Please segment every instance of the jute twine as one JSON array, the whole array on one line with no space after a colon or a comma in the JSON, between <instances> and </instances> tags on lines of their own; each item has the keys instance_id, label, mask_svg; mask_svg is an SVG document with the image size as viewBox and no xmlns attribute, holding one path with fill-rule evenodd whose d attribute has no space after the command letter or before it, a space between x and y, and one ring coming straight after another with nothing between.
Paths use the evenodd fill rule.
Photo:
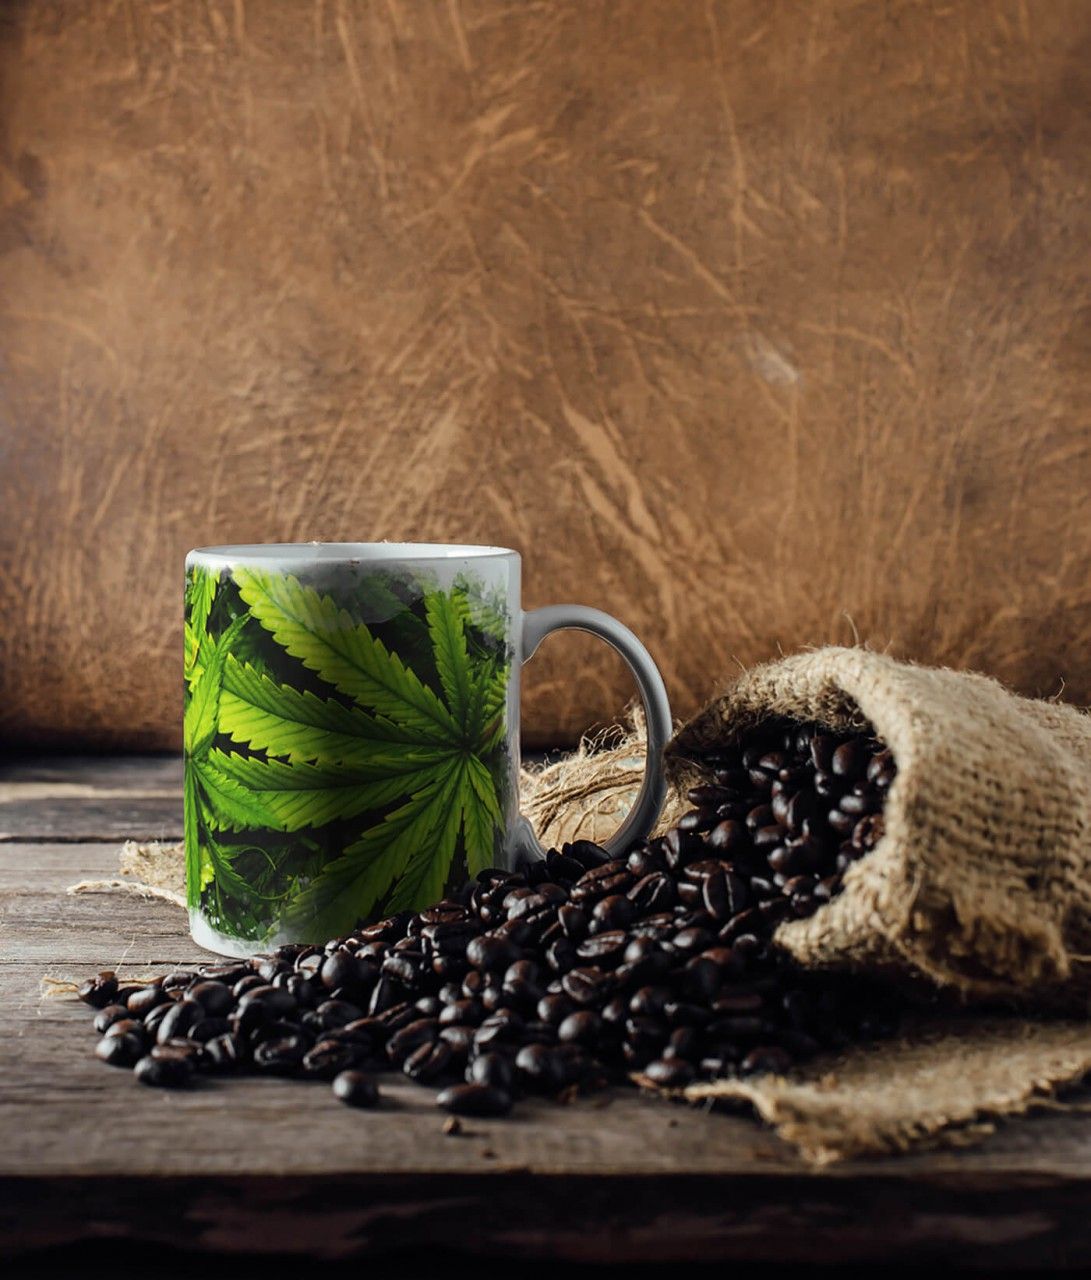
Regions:
<instances>
[{"instance_id":1,"label":"jute twine","mask_svg":"<svg viewBox=\"0 0 1091 1280\"><path fill-rule=\"evenodd\" d=\"M915 667L858 648L818 650L747 671L677 734L667 751L671 788L661 825L668 826L687 806L684 791L700 777L699 754L772 714L840 726L870 722L893 749L899 774L886 808L886 834L872 853L849 869L842 894L809 919L781 927L776 938L802 965L890 970L959 997L963 1011L918 1022L897 1039L814 1062L785 1075L700 1083L676 1095L692 1103L750 1107L813 1164L976 1142L992 1131L997 1119L1039 1108L1068 1108L1056 1095L1091 1072L1091 1024L1086 1019L1091 922L1091 720L1068 707L1018 698L986 677ZM616 829L637 791L643 766L643 728L637 720L520 779L523 810L547 846L578 838L600 841ZM122 890L184 903L181 846L128 844L121 853L120 879L73 885L73 892ZM1013 1012L998 1013L998 999Z\"/></svg>"}]
</instances>

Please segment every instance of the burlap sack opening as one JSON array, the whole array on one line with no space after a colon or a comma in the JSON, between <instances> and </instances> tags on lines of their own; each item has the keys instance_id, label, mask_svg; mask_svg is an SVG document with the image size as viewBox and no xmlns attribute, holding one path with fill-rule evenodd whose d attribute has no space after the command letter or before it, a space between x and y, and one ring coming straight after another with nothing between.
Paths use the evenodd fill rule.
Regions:
<instances>
[{"instance_id":1,"label":"burlap sack opening","mask_svg":"<svg viewBox=\"0 0 1091 1280\"><path fill-rule=\"evenodd\" d=\"M743 675L679 732L666 750L672 781L681 791L698 779L698 756L771 715L818 722L833 728L871 724L892 749L899 769L885 807L885 834L874 851L847 870L842 893L810 918L780 926L775 939L805 966L892 966L919 975L968 1001L1003 1000L1030 1009L1049 1007L1087 1010L1091 929L1091 719L1066 705L1022 699L982 675L913 666L861 648L826 648L755 668Z\"/></svg>"}]
</instances>

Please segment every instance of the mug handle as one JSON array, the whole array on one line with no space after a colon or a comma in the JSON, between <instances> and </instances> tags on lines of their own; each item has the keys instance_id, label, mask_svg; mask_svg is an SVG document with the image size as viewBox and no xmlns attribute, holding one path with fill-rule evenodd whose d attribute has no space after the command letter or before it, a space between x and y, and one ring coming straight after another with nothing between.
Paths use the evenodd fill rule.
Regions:
<instances>
[{"instance_id":1,"label":"mug handle","mask_svg":"<svg viewBox=\"0 0 1091 1280\"><path fill-rule=\"evenodd\" d=\"M562 629L582 630L603 639L622 656L633 674L643 703L647 730L646 757L642 784L632 808L619 829L603 846L611 856L616 856L649 834L659 815L666 792L666 781L662 758L664 748L672 731L672 718L664 682L647 649L629 629L605 612L585 606L563 604L524 612L522 630L523 663L527 662L547 635ZM546 853L525 818L521 820L523 841L532 855L544 857Z\"/></svg>"}]
</instances>

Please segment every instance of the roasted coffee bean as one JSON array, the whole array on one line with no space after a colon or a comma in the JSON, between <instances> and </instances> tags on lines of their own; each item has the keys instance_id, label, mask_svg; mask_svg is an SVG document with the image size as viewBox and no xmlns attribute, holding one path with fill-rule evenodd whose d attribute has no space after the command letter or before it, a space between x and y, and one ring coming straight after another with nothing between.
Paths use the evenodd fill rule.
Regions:
<instances>
[{"instance_id":1,"label":"roasted coffee bean","mask_svg":"<svg viewBox=\"0 0 1091 1280\"><path fill-rule=\"evenodd\" d=\"M590 926L590 919L586 910L576 905L566 904L558 910L558 922L565 936L574 942L578 942L587 936Z\"/></svg>"},{"instance_id":2,"label":"roasted coffee bean","mask_svg":"<svg viewBox=\"0 0 1091 1280\"><path fill-rule=\"evenodd\" d=\"M130 1032L105 1036L96 1044L95 1053L98 1058L109 1065L131 1068L144 1053L144 1040L139 1036Z\"/></svg>"},{"instance_id":3,"label":"roasted coffee bean","mask_svg":"<svg viewBox=\"0 0 1091 1280\"><path fill-rule=\"evenodd\" d=\"M502 1053L488 1052L477 1055L466 1066L465 1078L468 1083L486 1085L510 1095L514 1086L515 1074L512 1059Z\"/></svg>"},{"instance_id":4,"label":"roasted coffee bean","mask_svg":"<svg viewBox=\"0 0 1091 1280\"><path fill-rule=\"evenodd\" d=\"M174 1006L174 1001L155 1007L143 1020L144 1031L150 1039L154 1039L157 1033L159 1025Z\"/></svg>"},{"instance_id":5,"label":"roasted coffee bean","mask_svg":"<svg viewBox=\"0 0 1091 1280\"><path fill-rule=\"evenodd\" d=\"M752 1074L760 1072L769 1072L781 1075L792 1067L792 1055L785 1048L775 1045L762 1045L754 1048L744 1057L740 1065L740 1071L744 1074Z\"/></svg>"},{"instance_id":6,"label":"roasted coffee bean","mask_svg":"<svg viewBox=\"0 0 1091 1280\"><path fill-rule=\"evenodd\" d=\"M217 1017L206 1017L192 1026L187 1033L187 1038L200 1044L204 1044L213 1039L230 1031L230 1023L227 1018Z\"/></svg>"},{"instance_id":7,"label":"roasted coffee bean","mask_svg":"<svg viewBox=\"0 0 1091 1280\"><path fill-rule=\"evenodd\" d=\"M143 1018L157 1006L171 1000L171 996L161 986L151 985L137 990L130 995L125 1002L125 1006L132 1017ZM230 1002L230 992L226 990Z\"/></svg>"},{"instance_id":8,"label":"roasted coffee bean","mask_svg":"<svg viewBox=\"0 0 1091 1280\"><path fill-rule=\"evenodd\" d=\"M300 1067L305 1075L318 1079L331 1080L341 1072L357 1066L363 1053L358 1046L329 1039L317 1043L302 1056Z\"/></svg>"},{"instance_id":9,"label":"roasted coffee bean","mask_svg":"<svg viewBox=\"0 0 1091 1280\"><path fill-rule=\"evenodd\" d=\"M469 1026L450 1025L440 1028L439 1039L449 1045L455 1058L463 1062L473 1049L475 1028Z\"/></svg>"},{"instance_id":10,"label":"roasted coffee bean","mask_svg":"<svg viewBox=\"0 0 1091 1280\"><path fill-rule=\"evenodd\" d=\"M205 1010L198 1002L187 998L173 1004L158 1023L156 1030L156 1041L161 1044L169 1039L186 1036L190 1029L205 1017Z\"/></svg>"},{"instance_id":11,"label":"roasted coffee bean","mask_svg":"<svg viewBox=\"0 0 1091 1280\"><path fill-rule=\"evenodd\" d=\"M645 986L636 991L631 997L628 1004L628 1009L633 1015L658 1017L663 1016L667 1005L672 999L671 988L666 986Z\"/></svg>"},{"instance_id":12,"label":"roasted coffee bean","mask_svg":"<svg viewBox=\"0 0 1091 1280\"><path fill-rule=\"evenodd\" d=\"M115 974L111 971L104 971L84 982L78 987L77 994L79 999L97 1009L101 1009L115 1002L118 993L119 985Z\"/></svg>"},{"instance_id":13,"label":"roasted coffee bean","mask_svg":"<svg viewBox=\"0 0 1091 1280\"><path fill-rule=\"evenodd\" d=\"M115 1022L132 1020L132 1014L125 1006L115 1004L106 1006L98 1012L93 1020L93 1028L101 1034L106 1032Z\"/></svg>"},{"instance_id":14,"label":"roasted coffee bean","mask_svg":"<svg viewBox=\"0 0 1091 1280\"><path fill-rule=\"evenodd\" d=\"M363 1012L360 1007L347 1001L335 999L324 1001L316 1008L315 1012L323 1028L329 1030L345 1026L362 1018Z\"/></svg>"},{"instance_id":15,"label":"roasted coffee bean","mask_svg":"<svg viewBox=\"0 0 1091 1280\"><path fill-rule=\"evenodd\" d=\"M208 1017L224 1018L232 1010L235 1002L229 987L220 981L208 980L193 985L188 989L186 998L194 1000L201 1005Z\"/></svg>"},{"instance_id":16,"label":"roasted coffee bean","mask_svg":"<svg viewBox=\"0 0 1091 1280\"><path fill-rule=\"evenodd\" d=\"M349 1069L341 1072L333 1079L332 1090L335 1097L346 1105L367 1109L375 1108L380 1102L380 1091L375 1081L361 1071Z\"/></svg>"},{"instance_id":17,"label":"roasted coffee bean","mask_svg":"<svg viewBox=\"0 0 1091 1280\"><path fill-rule=\"evenodd\" d=\"M497 1117L505 1115L511 1110L511 1099L510 1094L490 1084L474 1082L448 1086L437 1095L436 1103L440 1108L453 1114L477 1117Z\"/></svg>"},{"instance_id":18,"label":"roasted coffee bean","mask_svg":"<svg viewBox=\"0 0 1091 1280\"><path fill-rule=\"evenodd\" d=\"M386 1043L386 1055L394 1063L400 1066L413 1051L422 1045L432 1043L438 1039L440 1027L436 1019L418 1019L395 1032Z\"/></svg>"},{"instance_id":19,"label":"roasted coffee bean","mask_svg":"<svg viewBox=\"0 0 1091 1280\"><path fill-rule=\"evenodd\" d=\"M672 945L676 952L684 955L688 955L704 950L713 943L713 935L709 930L699 927L688 927L679 931L672 940Z\"/></svg>"},{"instance_id":20,"label":"roasted coffee bean","mask_svg":"<svg viewBox=\"0 0 1091 1280\"><path fill-rule=\"evenodd\" d=\"M588 872L571 889L571 898L574 903L583 904L591 904L611 895L624 895L634 882L634 878L626 865L618 860L611 860Z\"/></svg>"},{"instance_id":21,"label":"roasted coffee bean","mask_svg":"<svg viewBox=\"0 0 1091 1280\"><path fill-rule=\"evenodd\" d=\"M170 1088L183 1086L189 1083L192 1077L193 1069L189 1060L180 1056L159 1057L145 1056L137 1061L134 1068L134 1075L139 1082L149 1086Z\"/></svg>"},{"instance_id":22,"label":"roasted coffee bean","mask_svg":"<svg viewBox=\"0 0 1091 1280\"><path fill-rule=\"evenodd\" d=\"M546 960L551 970L558 974L564 974L576 966L579 961L576 945L570 938L563 937L551 944L546 953Z\"/></svg>"},{"instance_id":23,"label":"roasted coffee bean","mask_svg":"<svg viewBox=\"0 0 1091 1280\"><path fill-rule=\"evenodd\" d=\"M707 845L718 854L730 857L746 851L750 846L750 837L746 827L743 823L733 819L727 819L718 823L708 834Z\"/></svg>"},{"instance_id":24,"label":"roasted coffee bean","mask_svg":"<svg viewBox=\"0 0 1091 1280\"><path fill-rule=\"evenodd\" d=\"M830 767L833 774L837 777L855 779L863 772L865 765L865 755L861 741L857 738L852 738L838 746L833 752Z\"/></svg>"},{"instance_id":25,"label":"roasted coffee bean","mask_svg":"<svg viewBox=\"0 0 1091 1280\"><path fill-rule=\"evenodd\" d=\"M611 894L597 902L593 908L591 926L592 932L606 932L623 929L632 922L636 914L634 904L624 894Z\"/></svg>"},{"instance_id":26,"label":"roasted coffee bean","mask_svg":"<svg viewBox=\"0 0 1091 1280\"><path fill-rule=\"evenodd\" d=\"M596 967L583 967L573 969L564 975L562 983L563 992L579 1005L584 1006L596 1005L607 999L612 992L614 981L610 974Z\"/></svg>"},{"instance_id":27,"label":"roasted coffee bean","mask_svg":"<svg viewBox=\"0 0 1091 1280\"><path fill-rule=\"evenodd\" d=\"M490 935L482 935L473 939L468 945L466 952L467 959L472 966L486 972L503 972L517 958L514 946L506 939Z\"/></svg>"},{"instance_id":28,"label":"roasted coffee bean","mask_svg":"<svg viewBox=\"0 0 1091 1280\"><path fill-rule=\"evenodd\" d=\"M676 1028L670 1033L667 1045L663 1052L663 1059L680 1058L692 1063L699 1055L701 1044L701 1035L695 1028L684 1026Z\"/></svg>"},{"instance_id":29,"label":"roasted coffee bean","mask_svg":"<svg viewBox=\"0 0 1091 1280\"><path fill-rule=\"evenodd\" d=\"M563 1043L582 1044L593 1048L602 1030L602 1019L591 1010L581 1010L567 1016L557 1028L557 1039Z\"/></svg>"},{"instance_id":30,"label":"roasted coffee bean","mask_svg":"<svg viewBox=\"0 0 1091 1280\"><path fill-rule=\"evenodd\" d=\"M237 1037L226 1032L204 1044L204 1066L209 1070L222 1073L235 1070L245 1058L245 1052Z\"/></svg>"},{"instance_id":31,"label":"roasted coffee bean","mask_svg":"<svg viewBox=\"0 0 1091 1280\"><path fill-rule=\"evenodd\" d=\"M567 1070L564 1058L554 1049L547 1045L533 1044L522 1047L516 1056L514 1064L517 1079L527 1091L546 1094L557 1093L567 1082Z\"/></svg>"},{"instance_id":32,"label":"roasted coffee bean","mask_svg":"<svg viewBox=\"0 0 1091 1280\"><path fill-rule=\"evenodd\" d=\"M403 1072L412 1079L420 1083L429 1083L447 1072L451 1065L453 1057L453 1051L447 1043L439 1038L431 1042L423 1044L411 1052L402 1063Z\"/></svg>"},{"instance_id":33,"label":"roasted coffee bean","mask_svg":"<svg viewBox=\"0 0 1091 1280\"><path fill-rule=\"evenodd\" d=\"M254 1049L253 1060L255 1068L268 1074L287 1075L297 1074L302 1068L302 1063L308 1051L308 1042L300 1035L281 1037L264 1041Z\"/></svg>"},{"instance_id":34,"label":"roasted coffee bean","mask_svg":"<svg viewBox=\"0 0 1091 1280\"><path fill-rule=\"evenodd\" d=\"M444 1007L437 1020L441 1026L455 1025L476 1026L482 1022L486 1015L485 1008L479 999L460 999Z\"/></svg>"},{"instance_id":35,"label":"roasted coffee bean","mask_svg":"<svg viewBox=\"0 0 1091 1280\"><path fill-rule=\"evenodd\" d=\"M580 961L591 961L602 966L620 962L629 942L628 935L622 930L595 934L583 942L575 949Z\"/></svg>"},{"instance_id":36,"label":"roasted coffee bean","mask_svg":"<svg viewBox=\"0 0 1091 1280\"><path fill-rule=\"evenodd\" d=\"M587 870L597 867L610 860L610 856L603 848L588 840L578 840L562 846L561 854L576 861Z\"/></svg>"},{"instance_id":37,"label":"roasted coffee bean","mask_svg":"<svg viewBox=\"0 0 1091 1280\"><path fill-rule=\"evenodd\" d=\"M663 1088L681 1088L691 1083L695 1075L693 1067L685 1059L678 1057L651 1060L645 1067L643 1073L649 1080Z\"/></svg>"}]
</instances>

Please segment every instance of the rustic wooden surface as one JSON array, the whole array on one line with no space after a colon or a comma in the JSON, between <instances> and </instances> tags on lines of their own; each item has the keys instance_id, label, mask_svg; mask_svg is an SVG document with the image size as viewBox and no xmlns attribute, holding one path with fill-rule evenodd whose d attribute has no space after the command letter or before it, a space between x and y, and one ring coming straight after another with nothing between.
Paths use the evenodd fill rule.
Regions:
<instances>
[{"instance_id":1,"label":"rustic wooden surface","mask_svg":"<svg viewBox=\"0 0 1091 1280\"><path fill-rule=\"evenodd\" d=\"M94 1060L88 1010L73 1000L44 997L42 977L78 978L105 966L134 974L201 960L179 910L164 902L65 892L77 880L115 871L117 832L131 813L133 835L155 835L160 828L141 825L140 796L162 802L178 784L176 761L50 760L0 766L0 828L23 833L0 846L0 1248L25 1254L51 1246L114 1239L224 1253L307 1253L334 1258L430 1247L531 1258L633 1262L759 1258L787 1262L963 1261L987 1266L1091 1264L1091 1119L1071 1114L1009 1123L980 1147L812 1171L751 1118L692 1110L623 1092L565 1107L526 1103L506 1122L469 1121L462 1137L445 1136L428 1092L393 1082L379 1113L351 1112L333 1102L326 1087L271 1080L215 1081L175 1095L148 1090ZM83 802L90 813L110 815L97 839L77 809Z\"/></svg>"},{"instance_id":2,"label":"rustic wooden surface","mask_svg":"<svg viewBox=\"0 0 1091 1280\"><path fill-rule=\"evenodd\" d=\"M643 636L684 715L742 663L854 634L911 657L985 669L1029 692L1091 702L1091 451L1087 426L1091 389L1091 7L1086 0L596 0L155 0L6 0L0 6L0 421L0 739L144 749L179 743L182 556L192 544L317 538L497 541L523 551L528 604L575 599L610 610ZM549 747L616 713L633 694L625 665L590 638L552 638L526 672L527 739Z\"/></svg>"}]
</instances>

